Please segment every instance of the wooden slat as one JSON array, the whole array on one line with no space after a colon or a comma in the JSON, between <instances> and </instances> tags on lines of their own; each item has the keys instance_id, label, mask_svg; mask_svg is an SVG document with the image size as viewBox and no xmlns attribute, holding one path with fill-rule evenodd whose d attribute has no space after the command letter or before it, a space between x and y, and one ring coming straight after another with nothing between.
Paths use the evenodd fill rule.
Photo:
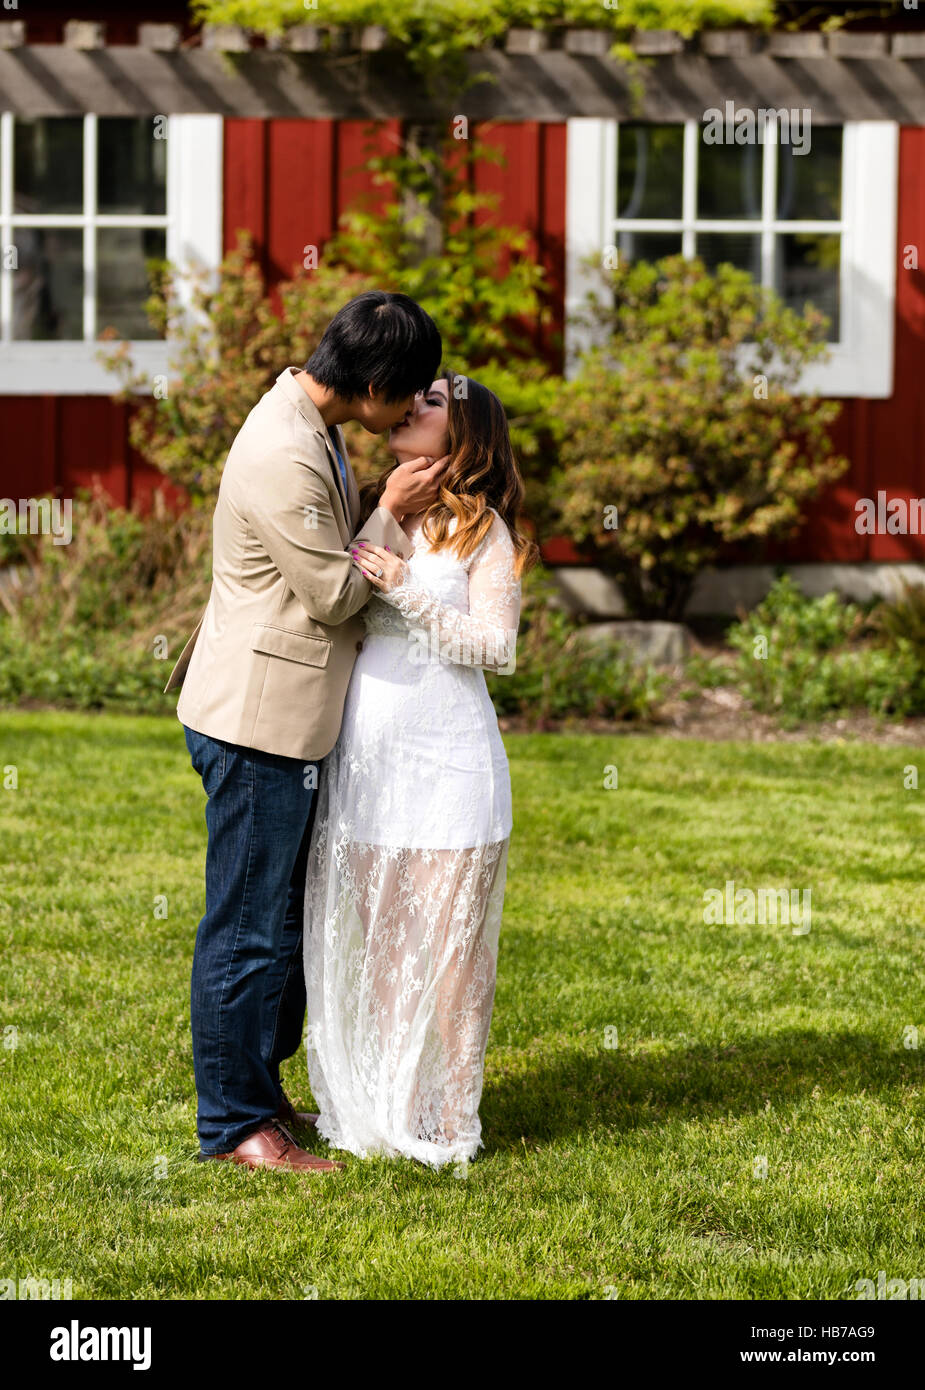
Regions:
<instances>
[{"instance_id":1,"label":"wooden slat","mask_svg":"<svg viewBox=\"0 0 925 1390\"><path fill-rule=\"evenodd\" d=\"M64 495L73 496L77 488L90 489L98 482L116 504L126 504L128 484L123 445L118 442L119 427L114 428L113 415L119 411L119 405L105 396L62 396L56 400L59 417L57 433L57 466Z\"/></svg>"},{"instance_id":2,"label":"wooden slat","mask_svg":"<svg viewBox=\"0 0 925 1390\"><path fill-rule=\"evenodd\" d=\"M321 247L334 227L335 183L333 122L320 120L275 120L268 123L268 214L267 219L268 273L272 281L291 277L295 268L302 265L306 246Z\"/></svg>"},{"instance_id":3,"label":"wooden slat","mask_svg":"<svg viewBox=\"0 0 925 1390\"><path fill-rule=\"evenodd\" d=\"M223 163L223 248L226 253L236 245L238 229L250 231L256 248L265 261L267 240L267 122L255 119L229 119L224 122Z\"/></svg>"},{"instance_id":4,"label":"wooden slat","mask_svg":"<svg viewBox=\"0 0 925 1390\"><path fill-rule=\"evenodd\" d=\"M333 123L335 146L335 213L338 218L360 197L370 197L363 205L383 208L388 192L380 186L374 185L372 175L364 168L371 154L382 156L397 153L400 147L402 127L398 119L377 122L344 120Z\"/></svg>"},{"instance_id":5,"label":"wooden slat","mask_svg":"<svg viewBox=\"0 0 925 1390\"><path fill-rule=\"evenodd\" d=\"M71 114L89 110L101 115L150 114L154 112L212 112L234 117L349 119L444 120L447 116L445 93L430 93L401 50L352 55L349 70L338 54L275 52L264 48L236 54L233 65L224 54L197 47L159 54L138 46L113 46L101 54L74 51L58 43L31 44L0 53L0 106L26 116ZM854 119L891 119L907 125L925 124L925 89L919 60L890 57L848 60L827 55L800 60L760 53L741 58L712 58L696 51L651 59L634 72L612 58L555 51L517 55L499 49L471 54L466 60L471 73L487 75L467 88L463 104L470 120L555 121L579 115L663 122L702 119L704 110L728 99L741 107L801 108L809 103L817 125Z\"/></svg>"}]
</instances>

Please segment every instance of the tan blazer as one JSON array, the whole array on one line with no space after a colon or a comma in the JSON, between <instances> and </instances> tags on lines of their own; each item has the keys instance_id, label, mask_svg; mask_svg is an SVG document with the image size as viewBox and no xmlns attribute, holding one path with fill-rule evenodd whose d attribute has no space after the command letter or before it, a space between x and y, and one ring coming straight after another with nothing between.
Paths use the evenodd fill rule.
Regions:
<instances>
[{"instance_id":1,"label":"tan blazer","mask_svg":"<svg viewBox=\"0 0 925 1390\"><path fill-rule=\"evenodd\" d=\"M366 630L359 614L374 590L352 561L349 548L360 537L407 558L412 547L392 513L379 506L358 534L359 495L340 429L335 436L346 467L348 487L345 505L337 463L322 418L289 367L253 408L232 444L223 470L213 522L213 575L210 602L169 677L167 692L183 684L176 714L185 725L212 738L308 761L321 760L333 747L340 730L347 685Z\"/></svg>"}]
</instances>

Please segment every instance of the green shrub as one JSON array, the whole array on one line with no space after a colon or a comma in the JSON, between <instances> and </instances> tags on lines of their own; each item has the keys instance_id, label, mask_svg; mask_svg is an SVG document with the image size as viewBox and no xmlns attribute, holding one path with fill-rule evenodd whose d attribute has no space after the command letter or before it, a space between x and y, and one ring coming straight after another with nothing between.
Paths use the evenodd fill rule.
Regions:
<instances>
[{"instance_id":1,"label":"green shrub","mask_svg":"<svg viewBox=\"0 0 925 1390\"><path fill-rule=\"evenodd\" d=\"M904 581L896 598L879 602L871 617L871 626L882 635L886 643L892 645L903 640L910 643L925 670L925 584Z\"/></svg>"},{"instance_id":2,"label":"green shrub","mask_svg":"<svg viewBox=\"0 0 925 1390\"><path fill-rule=\"evenodd\" d=\"M763 602L731 627L726 638L738 657L730 678L757 711L777 714L784 725L859 710L885 715L902 716L921 711L921 667L911 642L898 636L890 646L875 642L869 618L857 604L843 602L835 592L809 600L786 574L777 580Z\"/></svg>"},{"instance_id":3,"label":"green shrub","mask_svg":"<svg viewBox=\"0 0 925 1390\"><path fill-rule=\"evenodd\" d=\"M35 537L30 554L32 583L9 614L0 617L0 706L52 704L64 708L164 712L173 709L173 700L161 693L171 666L207 602L210 587L211 517L209 510L192 509L173 517L159 501L147 517L111 506L100 491L75 498L73 540L69 546L54 547L49 537ZM588 644L576 622L550 603L556 585L539 567L529 572L524 583L524 607L516 671L509 677L488 677L497 712L523 715L536 724L591 716L618 719L648 719L655 713L665 682L649 669L636 669L614 644Z\"/></svg>"},{"instance_id":4,"label":"green shrub","mask_svg":"<svg viewBox=\"0 0 925 1390\"><path fill-rule=\"evenodd\" d=\"M145 306L150 322L175 343L172 376L166 391L154 397L152 380L134 364L128 342L118 342L114 330L104 329L100 358L123 384L122 398L133 401L128 436L139 453L192 499L214 500L229 447L250 411L287 364L303 365L332 315L349 297L372 287L363 277L334 270L311 282L305 275L279 286L279 309L273 302L247 233L241 232L236 247L224 257L214 285L201 275L189 275L194 314L188 315L181 292L184 277L169 263L148 263L153 290Z\"/></svg>"},{"instance_id":5,"label":"green shrub","mask_svg":"<svg viewBox=\"0 0 925 1390\"><path fill-rule=\"evenodd\" d=\"M169 669L169 662L156 660L151 652L125 643L122 635L81 625L49 630L43 636L20 620L0 617L0 706L46 705L83 710L117 710L142 713L162 713L167 705L162 691Z\"/></svg>"},{"instance_id":6,"label":"green shrub","mask_svg":"<svg viewBox=\"0 0 925 1390\"><path fill-rule=\"evenodd\" d=\"M618 581L629 611L636 617L681 619L697 574L738 546L792 533L800 524L804 504L844 471L848 460L834 456L827 431L842 407L798 392L802 368L826 353L823 317L809 307L803 317L786 307L774 292L755 283L748 273L725 263L710 275L700 260L673 256L652 264L642 262L601 270L601 298L591 298L587 314L596 342L583 356L579 373L560 388L560 468L550 477L549 496L555 507L559 531L572 537L586 557Z\"/></svg>"},{"instance_id":7,"label":"green shrub","mask_svg":"<svg viewBox=\"0 0 925 1390\"><path fill-rule=\"evenodd\" d=\"M884 601L877 605L870 617L870 626L879 636L885 648L899 661L906 662L910 656L916 665L917 674L914 682L912 708L916 712L925 712L925 584L913 584L905 581L896 599Z\"/></svg>"},{"instance_id":8,"label":"green shrub","mask_svg":"<svg viewBox=\"0 0 925 1390\"><path fill-rule=\"evenodd\" d=\"M74 500L73 540L66 546L55 546L49 536L29 538L29 583L0 620L0 704L50 704L68 708L157 712L171 707L162 692L172 661L202 612L209 593L211 556L211 516L194 508L174 517L156 493L154 510L146 516L110 505L100 490L79 493Z\"/></svg>"},{"instance_id":9,"label":"green shrub","mask_svg":"<svg viewBox=\"0 0 925 1390\"><path fill-rule=\"evenodd\" d=\"M432 91L447 97L466 81L462 55L468 50L490 45L511 28L540 26L550 28L593 27L611 30L615 41L623 39L619 52L625 53L627 40L636 28L675 29L689 36L701 28L740 24L771 25L775 0L618 0L606 5L599 0L427 0L394 0L385 7L376 0L326 0L321 9L306 6L305 0L194 0L193 17L219 24L238 24L274 37L290 26L314 22L330 26L382 25L405 50L414 68L428 79Z\"/></svg>"}]
</instances>

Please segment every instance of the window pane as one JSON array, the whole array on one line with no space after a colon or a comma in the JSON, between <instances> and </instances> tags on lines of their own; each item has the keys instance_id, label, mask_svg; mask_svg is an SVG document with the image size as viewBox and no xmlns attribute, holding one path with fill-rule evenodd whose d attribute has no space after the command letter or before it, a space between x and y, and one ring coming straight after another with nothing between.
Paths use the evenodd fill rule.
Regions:
<instances>
[{"instance_id":1,"label":"window pane","mask_svg":"<svg viewBox=\"0 0 925 1390\"><path fill-rule=\"evenodd\" d=\"M17 228L14 232L19 267L13 273L13 337L18 340L82 339L83 261L83 235L81 229Z\"/></svg>"},{"instance_id":2,"label":"window pane","mask_svg":"<svg viewBox=\"0 0 925 1390\"><path fill-rule=\"evenodd\" d=\"M696 240L696 254L702 258L707 268L713 273L721 263L730 263L734 266L749 271L756 280L761 281L760 235L745 233L698 233Z\"/></svg>"},{"instance_id":3,"label":"window pane","mask_svg":"<svg viewBox=\"0 0 925 1390\"><path fill-rule=\"evenodd\" d=\"M655 261L670 255L681 254L681 233L640 233L621 231L618 235L618 252L620 261Z\"/></svg>"},{"instance_id":4,"label":"window pane","mask_svg":"<svg viewBox=\"0 0 925 1390\"><path fill-rule=\"evenodd\" d=\"M838 220L841 216L841 195L843 128L812 126L810 149L802 155L796 154L794 144L780 144L778 151L778 193L777 218L789 220L813 219ZM808 132L801 126L801 135L808 136Z\"/></svg>"},{"instance_id":5,"label":"window pane","mask_svg":"<svg viewBox=\"0 0 925 1390\"><path fill-rule=\"evenodd\" d=\"M166 208L166 162L167 140L155 138L155 121L150 117L135 118L100 118L98 122L98 210L103 213L136 213L150 215L164 215Z\"/></svg>"},{"instance_id":6,"label":"window pane","mask_svg":"<svg viewBox=\"0 0 925 1390\"><path fill-rule=\"evenodd\" d=\"M97 231L97 326L99 331L112 325L126 339L148 339L157 337L144 312L144 303L151 292L145 266L146 259L164 259L166 250L164 230L145 228L104 228Z\"/></svg>"},{"instance_id":7,"label":"window pane","mask_svg":"<svg viewBox=\"0 0 925 1390\"><path fill-rule=\"evenodd\" d=\"M618 128L618 187L617 192L618 216L630 218L680 218L682 211L683 163L683 127L679 125L654 126L621 123Z\"/></svg>"},{"instance_id":8,"label":"window pane","mask_svg":"<svg viewBox=\"0 0 925 1390\"><path fill-rule=\"evenodd\" d=\"M697 205L698 215L703 218L759 219L761 213L763 145L707 144L701 142L698 153ZM726 126L727 138L731 138L734 127Z\"/></svg>"},{"instance_id":9,"label":"window pane","mask_svg":"<svg viewBox=\"0 0 925 1390\"><path fill-rule=\"evenodd\" d=\"M840 297L839 292L840 236L836 234L819 234L797 233L777 236L775 245L776 263L775 285L785 302L797 312L802 313L808 300L832 320L826 335L829 341L837 341L840 333L839 317Z\"/></svg>"},{"instance_id":10,"label":"window pane","mask_svg":"<svg viewBox=\"0 0 925 1390\"><path fill-rule=\"evenodd\" d=\"M79 117L16 119L14 125L14 211L28 214L81 213L83 203L83 120Z\"/></svg>"}]
</instances>

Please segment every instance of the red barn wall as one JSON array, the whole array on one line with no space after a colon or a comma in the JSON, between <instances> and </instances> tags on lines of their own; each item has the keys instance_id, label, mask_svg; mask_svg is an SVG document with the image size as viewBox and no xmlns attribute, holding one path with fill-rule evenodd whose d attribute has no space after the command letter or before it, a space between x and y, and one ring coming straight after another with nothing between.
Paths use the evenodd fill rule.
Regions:
<instances>
[{"instance_id":1,"label":"red barn wall","mask_svg":"<svg viewBox=\"0 0 925 1390\"><path fill-rule=\"evenodd\" d=\"M800 536L776 553L783 559L851 562L925 559L925 537L858 536L854 529L854 500L883 488L891 495L925 496L925 274L903 268L902 247L916 245L925 265L925 128L902 128L900 146L894 394L888 401L847 400L834 434L836 447L851 458L851 470L810 510ZM322 246L355 195L374 186L362 166L370 142L383 153L397 146L400 122L367 123L350 121L229 119L225 123L224 170L224 243L231 248L238 227L249 228L271 283L291 275L308 245ZM147 498L160 479L127 445L127 408L104 397L55 396L51 391L44 396L0 397L0 496L35 495L52 489L67 495L97 479L122 506ZM565 252L565 123L494 123L474 129L472 135L504 149L506 164L481 164L476 177L477 189L498 195L501 220L527 229L549 276L554 320L542 344L554 361L561 335ZM561 563L576 558L565 540L547 547L547 560Z\"/></svg>"}]
</instances>

